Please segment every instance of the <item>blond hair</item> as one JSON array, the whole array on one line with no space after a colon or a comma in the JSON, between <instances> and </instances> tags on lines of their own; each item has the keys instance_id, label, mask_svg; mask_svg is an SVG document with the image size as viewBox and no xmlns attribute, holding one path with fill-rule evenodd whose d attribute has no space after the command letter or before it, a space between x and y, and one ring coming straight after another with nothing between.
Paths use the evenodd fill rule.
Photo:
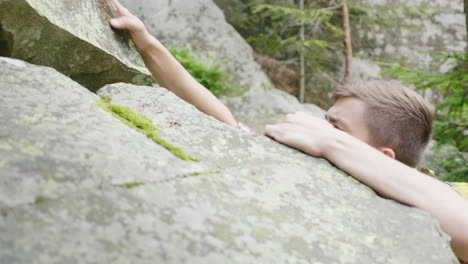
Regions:
<instances>
[{"instance_id":1,"label":"blond hair","mask_svg":"<svg viewBox=\"0 0 468 264\"><path fill-rule=\"evenodd\" d=\"M425 102L419 94L395 81L353 81L339 87L335 92L333 96L334 100L345 97L355 97L359 98L367 103L365 118L369 131L370 140L369 144L378 147L387 147L392 148L395 153L396 159L410 166L415 167L421 158L431 137L434 114L433 108Z\"/></svg>"}]
</instances>

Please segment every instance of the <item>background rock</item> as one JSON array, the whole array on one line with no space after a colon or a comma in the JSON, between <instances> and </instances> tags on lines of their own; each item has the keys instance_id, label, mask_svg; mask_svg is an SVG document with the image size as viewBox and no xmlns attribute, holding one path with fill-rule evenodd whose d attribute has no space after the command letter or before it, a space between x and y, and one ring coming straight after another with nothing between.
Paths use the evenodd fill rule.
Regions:
<instances>
[{"instance_id":1,"label":"background rock","mask_svg":"<svg viewBox=\"0 0 468 264\"><path fill-rule=\"evenodd\" d=\"M149 72L144 66L136 50L132 47L128 36L124 34L113 32L109 25L108 20L113 16L113 7L108 0L91 1L35 0L2 0L0 4L0 56L14 57L36 64L50 66L63 73L93 91L107 84L121 81L139 84L150 84L151 80Z\"/></svg>"},{"instance_id":2,"label":"background rock","mask_svg":"<svg viewBox=\"0 0 468 264\"><path fill-rule=\"evenodd\" d=\"M296 97L290 95L280 90L274 89L265 91L247 94L241 97L231 98L224 98L223 101L234 114L237 119L259 133L263 133L265 125L281 122L287 114L299 111L305 112L317 117L323 118L325 111L315 105L309 104L300 104Z\"/></svg>"},{"instance_id":3,"label":"background rock","mask_svg":"<svg viewBox=\"0 0 468 264\"><path fill-rule=\"evenodd\" d=\"M216 59L224 61L223 69L234 77L236 84L253 91L257 92L261 90L273 88L272 84L259 65L254 61L252 49L232 26L226 22L223 13L212 0L193 0L189 1L179 0L122 0L122 4L129 8L132 12L143 20L149 31L167 46L175 48L179 46L189 48L207 63L212 62L210 55L214 55Z\"/></svg>"},{"instance_id":4,"label":"background rock","mask_svg":"<svg viewBox=\"0 0 468 264\"><path fill-rule=\"evenodd\" d=\"M20 61L2 58L0 62L0 83L9 89L0 89L1 104L13 107L0 111L0 156L5 157L0 164L0 263L276 263L455 263L456 259L450 249L448 237L440 231L435 220L420 210L378 197L373 191L330 165L327 161L311 157L260 136L250 135L229 127L201 113L164 89L121 84L111 85L100 90L99 94L111 96L115 104L128 106L149 117L160 129L160 135L200 159L199 163L181 161L164 149L94 105L98 98L82 87L51 69L29 65ZM122 183L142 182L135 188L123 188Z\"/></svg>"},{"instance_id":5,"label":"background rock","mask_svg":"<svg viewBox=\"0 0 468 264\"><path fill-rule=\"evenodd\" d=\"M396 6L425 6L429 12L427 16L409 16L401 13L402 19L395 21L394 28L387 28L383 26L370 27L364 24L354 29L354 36L357 52L356 56L368 60L404 61L409 64L418 69L425 70L430 70L431 61L435 56L428 52L450 50L457 51L461 51L465 50L467 44L466 35L465 16L463 12L463 0L452 1L438 0L415 0L410 2L399 0L358 0L355 4L368 4L372 6L379 6L389 4ZM446 71L450 69L445 65L439 70Z\"/></svg>"}]
</instances>

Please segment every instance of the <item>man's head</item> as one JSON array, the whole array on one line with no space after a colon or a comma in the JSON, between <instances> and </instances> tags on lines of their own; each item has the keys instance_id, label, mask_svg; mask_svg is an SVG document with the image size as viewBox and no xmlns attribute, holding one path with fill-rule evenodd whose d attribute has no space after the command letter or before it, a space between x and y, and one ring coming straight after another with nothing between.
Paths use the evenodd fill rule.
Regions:
<instances>
[{"instance_id":1,"label":"man's head","mask_svg":"<svg viewBox=\"0 0 468 264\"><path fill-rule=\"evenodd\" d=\"M410 166L416 166L420 159L430 139L432 130L433 110L416 92L396 82L388 81L357 81L348 83L338 88L333 95L336 104L327 112L327 118L332 124L358 138L388 155Z\"/></svg>"}]
</instances>

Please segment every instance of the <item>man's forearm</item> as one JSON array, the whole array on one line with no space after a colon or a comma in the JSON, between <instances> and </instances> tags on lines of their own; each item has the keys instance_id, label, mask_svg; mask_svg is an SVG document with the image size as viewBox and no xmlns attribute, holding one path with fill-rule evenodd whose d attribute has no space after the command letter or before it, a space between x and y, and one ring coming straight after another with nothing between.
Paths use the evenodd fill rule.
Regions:
<instances>
[{"instance_id":1,"label":"man's forearm","mask_svg":"<svg viewBox=\"0 0 468 264\"><path fill-rule=\"evenodd\" d=\"M328 143L324 156L340 168L367 185L383 196L425 210L438 219L443 230L452 237L452 248L459 258L468 261L468 201L453 190L447 185L399 162L390 158L367 144L345 133L340 134Z\"/></svg>"},{"instance_id":2,"label":"man's forearm","mask_svg":"<svg viewBox=\"0 0 468 264\"><path fill-rule=\"evenodd\" d=\"M231 112L208 90L194 79L172 55L160 42L148 33L139 33L145 35L131 36L138 39L137 47L146 65L161 86L170 90L184 100L193 105L201 111L231 126L236 126L237 124Z\"/></svg>"}]
</instances>

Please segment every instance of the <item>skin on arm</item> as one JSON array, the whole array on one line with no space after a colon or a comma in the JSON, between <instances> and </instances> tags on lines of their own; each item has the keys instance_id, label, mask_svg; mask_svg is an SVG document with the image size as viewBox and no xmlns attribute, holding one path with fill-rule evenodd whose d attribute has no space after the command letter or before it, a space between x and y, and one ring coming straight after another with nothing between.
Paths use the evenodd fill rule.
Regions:
<instances>
[{"instance_id":1,"label":"skin on arm","mask_svg":"<svg viewBox=\"0 0 468 264\"><path fill-rule=\"evenodd\" d=\"M111 20L110 22L113 28L121 30L127 30L129 31L137 49L144 61L146 66L151 72L161 86L170 90L187 102L193 105L201 111L231 126L237 126L237 123L232 114L224 104L220 101L207 89L193 78L183 67L161 43L148 32L142 21L132 14L116 0L112 0L119 13L120 17Z\"/></svg>"},{"instance_id":2,"label":"skin on arm","mask_svg":"<svg viewBox=\"0 0 468 264\"><path fill-rule=\"evenodd\" d=\"M451 244L452 249L459 259L468 261L468 201L445 184L385 155L376 149L347 133L337 129L326 121L318 118L292 115L282 123L265 127L265 134L282 143L298 149L314 156L326 158L337 166L373 189L381 195L399 202L425 210L438 219L442 229L452 237Z\"/></svg>"}]
</instances>

